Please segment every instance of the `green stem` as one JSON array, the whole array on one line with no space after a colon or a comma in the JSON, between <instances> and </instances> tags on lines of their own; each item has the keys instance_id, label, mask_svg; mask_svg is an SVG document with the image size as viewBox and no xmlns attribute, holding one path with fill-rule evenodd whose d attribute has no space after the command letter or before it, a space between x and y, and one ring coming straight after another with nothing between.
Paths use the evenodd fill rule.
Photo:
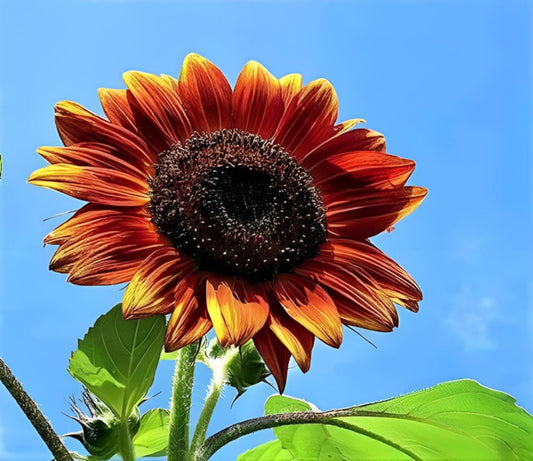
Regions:
<instances>
[{"instance_id":1,"label":"green stem","mask_svg":"<svg viewBox=\"0 0 533 461\"><path fill-rule=\"evenodd\" d=\"M204 443L211 418L222 391L227 381L227 374L229 365L232 360L239 352L238 348L233 347L226 350L225 354L217 359L211 362L211 367L213 371L213 375L203 407L196 426L189 451L193 461L196 460L200 446Z\"/></svg>"},{"instance_id":2,"label":"green stem","mask_svg":"<svg viewBox=\"0 0 533 461\"><path fill-rule=\"evenodd\" d=\"M337 426L363 435L371 438L391 447L404 454L416 461L423 461L420 457L413 452L406 448L401 446L395 442L361 427L338 418L346 416L353 416L357 414L357 409L351 408L335 410L324 412L316 412L310 411L278 414L274 414L248 420L232 425L220 431L207 439L198 449L195 457L195 461L206 461L217 451L226 444L243 436L257 431L286 425L307 424L323 424Z\"/></svg>"},{"instance_id":3,"label":"green stem","mask_svg":"<svg viewBox=\"0 0 533 461\"><path fill-rule=\"evenodd\" d=\"M73 461L72 457L60 438L50 424L37 405L26 392L21 384L15 377L2 359L0 357L0 380L5 386L30 421L57 461Z\"/></svg>"},{"instance_id":4,"label":"green stem","mask_svg":"<svg viewBox=\"0 0 533 461\"><path fill-rule=\"evenodd\" d=\"M170 411L169 438L168 453L168 461L186 461L189 457L189 426L192 390L194 377L195 359L197 352L197 342L181 348L176 359L176 364L172 388L172 397Z\"/></svg>"},{"instance_id":5,"label":"green stem","mask_svg":"<svg viewBox=\"0 0 533 461\"><path fill-rule=\"evenodd\" d=\"M127 421L120 423L119 430L119 444L120 454L123 460L124 461L136 461L135 452L133 442L129 430Z\"/></svg>"}]
</instances>

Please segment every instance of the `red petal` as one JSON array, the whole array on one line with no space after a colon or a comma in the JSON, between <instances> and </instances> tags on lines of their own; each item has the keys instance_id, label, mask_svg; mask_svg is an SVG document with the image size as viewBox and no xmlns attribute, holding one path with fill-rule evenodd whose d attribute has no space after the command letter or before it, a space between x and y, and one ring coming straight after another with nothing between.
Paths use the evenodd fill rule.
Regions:
<instances>
[{"instance_id":1,"label":"red petal","mask_svg":"<svg viewBox=\"0 0 533 461\"><path fill-rule=\"evenodd\" d=\"M194 131L203 132L215 131L232 127L232 90L224 75L216 66L206 59L196 54L189 54L184 61L179 78L179 93L185 110L192 125Z\"/></svg>"},{"instance_id":2,"label":"red petal","mask_svg":"<svg viewBox=\"0 0 533 461\"><path fill-rule=\"evenodd\" d=\"M423 298L419 287L409 274L397 263L371 244L367 242L360 242L342 239L334 239L322 245L320 250L321 254L328 257L336 263L349 264L351 269L356 273L363 271L371 276L379 285L382 291L390 297L393 301L406 307L416 312L418 308L417 302Z\"/></svg>"},{"instance_id":3,"label":"red petal","mask_svg":"<svg viewBox=\"0 0 533 461\"><path fill-rule=\"evenodd\" d=\"M315 179L315 183L325 193L341 191L347 189L370 188L384 190L397 189L403 186L415 168L414 161L382 153L365 151L336 154L315 164L309 171Z\"/></svg>"},{"instance_id":4,"label":"red petal","mask_svg":"<svg viewBox=\"0 0 533 461\"><path fill-rule=\"evenodd\" d=\"M141 318L157 314L166 314L173 311L175 302L174 293L179 282L195 270L193 262L187 257L181 254L174 247L164 247L151 254L142 264L127 287L123 299L123 313L125 318Z\"/></svg>"},{"instance_id":5,"label":"red petal","mask_svg":"<svg viewBox=\"0 0 533 461\"><path fill-rule=\"evenodd\" d=\"M139 161L151 168L155 162L158 151L152 151L146 143L134 133L127 129L114 124L91 112L76 103L68 101L63 101L56 104L55 108L56 114L55 118L58 131L65 145L69 146L73 144L84 142L94 142L106 144L111 146L122 152L128 152L133 156L139 159Z\"/></svg>"},{"instance_id":6,"label":"red petal","mask_svg":"<svg viewBox=\"0 0 533 461\"><path fill-rule=\"evenodd\" d=\"M148 186L147 181L121 171L98 167L83 167L67 164L53 164L35 171L28 179L29 183L61 192L78 199L105 205L130 207L144 205L150 200L147 194Z\"/></svg>"},{"instance_id":7,"label":"red petal","mask_svg":"<svg viewBox=\"0 0 533 461\"><path fill-rule=\"evenodd\" d=\"M300 368L304 373L309 370L311 362L311 357L315 336L298 322L292 319L276 301L274 305L271 313L267 322L268 327L288 350L292 355Z\"/></svg>"},{"instance_id":8,"label":"red petal","mask_svg":"<svg viewBox=\"0 0 533 461\"><path fill-rule=\"evenodd\" d=\"M157 233L148 219L144 216L122 210L102 210L92 204L83 208L68 221L59 227L46 238L46 243L61 243L50 263L50 269L64 273L70 272L69 282L84 285L103 285L127 282L131 279L146 257L162 246L167 245L166 240Z\"/></svg>"},{"instance_id":9,"label":"red petal","mask_svg":"<svg viewBox=\"0 0 533 461\"><path fill-rule=\"evenodd\" d=\"M167 80L148 73L136 72L125 72L123 78L130 91L128 95L130 104L132 108L136 123L139 127L139 132L157 152L161 152L177 142L185 140L192 132L191 126L177 93Z\"/></svg>"},{"instance_id":10,"label":"red petal","mask_svg":"<svg viewBox=\"0 0 533 461\"><path fill-rule=\"evenodd\" d=\"M302 76L299 74L289 74L279 79L280 86L282 90L282 97L286 108L289 106L293 98L301 91L302 87Z\"/></svg>"},{"instance_id":11,"label":"red petal","mask_svg":"<svg viewBox=\"0 0 533 461\"><path fill-rule=\"evenodd\" d=\"M102 107L106 116L113 124L122 126L136 134L138 131L133 112L128 100L128 94L129 90L99 88L98 93Z\"/></svg>"},{"instance_id":12,"label":"red petal","mask_svg":"<svg viewBox=\"0 0 533 461\"><path fill-rule=\"evenodd\" d=\"M152 175L152 168L149 168L136 157L127 151L120 151L116 147L100 143L85 142L65 147L57 147L43 146L36 151L51 164L69 164L79 166L101 167L125 172L144 180Z\"/></svg>"},{"instance_id":13,"label":"red petal","mask_svg":"<svg viewBox=\"0 0 533 461\"><path fill-rule=\"evenodd\" d=\"M244 66L237 80L233 95L233 114L237 128L247 132L257 134L265 139L269 139L274 133L283 114L284 108L280 84L266 69L257 62L251 61Z\"/></svg>"},{"instance_id":14,"label":"red petal","mask_svg":"<svg viewBox=\"0 0 533 461\"><path fill-rule=\"evenodd\" d=\"M319 283L327 289L329 293L335 292L346 301L341 304L337 303L338 296L335 300L343 323L352 324L361 318L367 319L370 324L382 325L387 331L398 325L398 317L392 302L386 297L379 294L379 286L367 275L362 279L360 270L358 274L350 270L349 265L332 261L321 254L314 258L307 260L294 270L297 274Z\"/></svg>"},{"instance_id":15,"label":"red petal","mask_svg":"<svg viewBox=\"0 0 533 461\"><path fill-rule=\"evenodd\" d=\"M181 281L176 288L175 297L175 308L168 325L165 341L165 349L168 351L173 351L192 343L205 335L211 329L212 325L207 312L205 304L205 280L194 275Z\"/></svg>"},{"instance_id":16,"label":"red petal","mask_svg":"<svg viewBox=\"0 0 533 461\"><path fill-rule=\"evenodd\" d=\"M420 187L404 187L398 190L388 191L365 190L357 191L346 191L329 194L324 194L323 198L327 209L326 215L328 223L328 233L333 236L343 237L357 240L361 240L378 234L389 228L416 209L421 203L427 194L427 189Z\"/></svg>"},{"instance_id":17,"label":"red petal","mask_svg":"<svg viewBox=\"0 0 533 461\"><path fill-rule=\"evenodd\" d=\"M300 160L301 164L308 169L312 169L315 164L332 156L338 154L359 151L368 151L385 152L385 139L382 134L368 129L360 128L349 131L344 130L336 136L331 137Z\"/></svg>"},{"instance_id":18,"label":"red petal","mask_svg":"<svg viewBox=\"0 0 533 461\"><path fill-rule=\"evenodd\" d=\"M282 146L298 159L302 157L324 141L334 135L338 128L334 127L338 111L338 101L333 87L327 80L319 79L308 84L294 97L285 112L274 137L274 141Z\"/></svg>"},{"instance_id":19,"label":"red petal","mask_svg":"<svg viewBox=\"0 0 533 461\"><path fill-rule=\"evenodd\" d=\"M293 275L280 275L274 283L274 291L279 302L291 317L328 345L335 347L339 347L342 341L342 325L336 308L334 303L324 289L315 283L303 278Z\"/></svg>"},{"instance_id":20,"label":"red petal","mask_svg":"<svg viewBox=\"0 0 533 461\"><path fill-rule=\"evenodd\" d=\"M261 294L246 297L247 292L238 286L240 283L233 280L218 280L211 276L206 282L206 305L218 339L223 348L231 345L238 346L244 344L256 334L265 324L268 314L268 305L264 300L260 300ZM248 293L252 292L249 287ZM240 300L237 294L241 295Z\"/></svg>"},{"instance_id":21,"label":"red petal","mask_svg":"<svg viewBox=\"0 0 533 461\"><path fill-rule=\"evenodd\" d=\"M283 393L286 384L290 354L287 349L270 330L270 329L264 326L253 338L254 344L262 358L276 380L280 394Z\"/></svg>"},{"instance_id":22,"label":"red petal","mask_svg":"<svg viewBox=\"0 0 533 461\"><path fill-rule=\"evenodd\" d=\"M87 204L81 208L69 219L45 237L44 244L54 244L58 245L66 242L70 237L82 234L87 235L93 235L103 232L110 222L125 220L131 220L129 226L139 227L144 229L150 233L155 231L149 222L149 217L143 207L122 209L92 204Z\"/></svg>"}]
</instances>

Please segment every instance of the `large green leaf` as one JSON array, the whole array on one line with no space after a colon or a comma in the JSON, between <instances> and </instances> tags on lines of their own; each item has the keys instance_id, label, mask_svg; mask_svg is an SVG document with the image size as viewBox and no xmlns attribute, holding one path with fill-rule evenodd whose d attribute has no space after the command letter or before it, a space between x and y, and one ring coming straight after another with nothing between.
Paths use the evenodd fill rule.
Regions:
<instances>
[{"instance_id":1,"label":"large green leaf","mask_svg":"<svg viewBox=\"0 0 533 461\"><path fill-rule=\"evenodd\" d=\"M294 461L295 459L288 450L284 449L280 440L273 440L248 451L242 454L238 457L238 461Z\"/></svg>"},{"instance_id":2,"label":"large green leaf","mask_svg":"<svg viewBox=\"0 0 533 461\"><path fill-rule=\"evenodd\" d=\"M125 421L147 393L153 381L161 350L165 331L165 319L162 315L139 320L124 320L119 303L106 314L100 317L89 330L83 339L78 341L78 350L73 353L68 370L72 376L83 384L112 410L121 421Z\"/></svg>"},{"instance_id":3,"label":"large green leaf","mask_svg":"<svg viewBox=\"0 0 533 461\"><path fill-rule=\"evenodd\" d=\"M509 395L486 388L471 380L462 380L440 384L434 387L385 401L355 407L350 410L354 416L341 417L337 419L345 428L322 424L309 424L274 428L274 432L281 444L282 449L272 455L269 461L287 461L287 451L295 461L407 460L480 460L533 460L533 417L515 404L515 400ZM275 395L266 402L266 413L305 411L309 409L303 401ZM240 456L239 461L253 460L255 455L260 455L268 448L273 449L274 445L262 445Z\"/></svg>"},{"instance_id":4,"label":"large green leaf","mask_svg":"<svg viewBox=\"0 0 533 461\"><path fill-rule=\"evenodd\" d=\"M143 415L140 422L140 427L133 440L135 451L137 457L157 457L166 456L168 446L169 428L169 411L164 409L157 408L150 410Z\"/></svg>"}]
</instances>

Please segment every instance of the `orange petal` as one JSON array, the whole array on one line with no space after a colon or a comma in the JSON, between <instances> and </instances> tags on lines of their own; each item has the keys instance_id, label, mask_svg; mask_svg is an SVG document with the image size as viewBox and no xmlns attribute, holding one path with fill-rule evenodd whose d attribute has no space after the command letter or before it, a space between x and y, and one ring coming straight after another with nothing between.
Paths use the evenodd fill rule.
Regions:
<instances>
[{"instance_id":1,"label":"orange petal","mask_svg":"<svg viewBox=\"0 0 533 461\"><path fill-rule=\"evenodd\" d=\"M328 233L332 236L361 240L378 234L388 229L416 209L427 195L427 189L420 187L405 187L399 190L387 191L361 191L360 193L349 191L333 194L324 195L324 202L327 208Z\"/></svg>"},{"instance_id":2,"label":"orange petal","mask_svg":"<svg viewBox=\"0 0 533 461\"><path fill-rule=\"evenodd\" d=\"M175 306L174 311L168 323L165 341L165 347L166 351L174 351L194 342L206 334L211 329L212 325L207 312L205 304L205 280L201 277L194 274L181 281L176 288L175 295Z\"/></svg>"},{"instance_id":3,"label":"orange petal","mask_svg":"<svg viewBox=\"0 0 533 461\"><path fill-rule=\"evenodd\" d=\"M343 153L359 151L368 151L385 152L385 138L381 133L368 129L360 128L349 131L345 129L337 135L330 138L313 150L307 155L300 160L301 164L308 169L312 169L315 164L334 155ZM349 122L357 122L362 120L354 120Z\"/></svg>"},{"instance_id":4,"label":"orange petal","mask_svg":"<svg viewBox=\"0 0 533 461\"><path fill-rule=\"evenodd\" d=\"M299 74L292 73L294 74L289 74L279 79L279 81L282 91L282 96L284 103L286 109L289 106L293 98L299 93L302 88L302 76Z\"/></svg>"},{"instance_id":5,"label":"orange petal","mask_svg":"<svg viewBox=\"0 0 533 461\"><path fill-rule=\"evenodd\" d=\"M361 242L344 239L334 239L322 245L320 251L321 255L327 256L336 263L349 264L351 269L356 273L362 270L369 274L379 285L382 291L388 295L394 302L416 312L418 308L417 301L423 300L421 290L411 276L397 263L371 244L367 242Z\"/></svg>"},{"instance_id":6,"label":"orange petal","mask_svg":"<svg viewBox=\"0 0 533 461\"><path fill-rule=\"evenodd\" d=\"M133 112L128 100L128 94L129 90L111 89L101 88L97 90L103 110L108 119L114 124L119 125L135 133L138 131Z\"/></svg>"},{"instance_id":7,"label":"orange petal","mask_svg":"<svg viewBox=\"0 0 533 461\"><path fill-rule=\"evenodd\" d=\"M382 153L366 151L356 151L333 155L313 165L309 170L315 180L315 184L325 193L342 191L347 189L370 188L384 190L397 189L403 186L415 168L414 161Z\"/></svg>"},{"instance_id":8,"label":"orange petal","mask_svg":"<svg viewBox=\"0 0 533 461\"><path fill-rule=\"evenodd\" d=\"M335 347L339 347L342 341L342 325L335 305L325 290L315 283L309 280L293 275L280 275L274 283L274 291L279 302L291 317L328 345Z\"/></svg>"},{"instance_id":9,"label":"orange petal","mask_svg":"<svg viewBox=\"0 0 533 461\"><path fill-rule=\"evenodd\" d=\"M211 277L206 284L206 305L218 339L221 345L225 347L232 345L238 346L243 344L253 337L265 324L268 314L268 304L258 299L260 295L253 298L245 299L239 299L236 292L238 288L233 280L221 281ZM241 297L245 290L240 290Z\"/></svg>"},{"instance_id":10,"label":"orange petal","mask_svg":"<svg viewBox=\"0 0 533 461\"><path fill-rule=\"evenodd\" d=\"M304 373L309 370L311 362L311 357L315 336L298 322L294 320L283 310L282 306L278 305L278 309L274 307L268 319L267 324L270 329L292 355L300 368Z\"/></svg>"},{"instance_id":11,"label":"orange petal","mask_svg":"<svg viewBox=\"0 0 533 461\"><path fill-rule=\"evenodd\" d=\"M121 171L98 167L83 167L66 164L53 164L35 171L28 179L29 183L61 192L78 199L105 205L130 207L143 205L150 201L147 194L148 186L146 181Z\"/></svg>"},{"instance_id":12,"label":"orange petal","mask_svg":"<svg viewBox=\"0 0 533 461\"><path fill-rule=\"evenodd\" d=\"M334 127L338 112L338 100L333 87L326 79L320 79L309 83L303 88L287 107L274 137L274 141L282 146L298 159L335 134L338 129Z\"/></svg>"},{"instance_id":13,"label":"orange petal","mask_svg":"<svg viewBox=\"0 0 533 461\"><path fill-rule=\"evenodd\" d=\"M119 283L129 281L146 257L162 246L167 245L166 240L155 232L152 224L145 216L132 214L131 208L127 214L124 210L111 210L104 212L92 204L83 208L73 217L53 232L46 243L61 243L50 263L50 269L59 272L66 273L70 272L69 281L77 284L88 285L103 285Z\"/></svg>"},{"instance_id":14,"label":"orange petal","mask_svg":"<svg viewBox=\"0 0 533 461\"><path fill-rule=\"evenodd\" d=\"M132 108L136 123L139 127L139 132L156 151L160 152L179 141L184 141L193 131L189 120L176 91L168 83L166 79L147 73L133 71L124 73L123 78L130 91L129 101Z\"/></svg>"},{"instance_id":15,"label":"orange petal","mask_svg":"<svg viewBox=\"0 0 533 461\"><path fill-rule=\"evenodd\" d=\"M150 255L142 264L140 268L135 274L127 287L123 297L123 313L125 318L141 318L156 314L166 314L172 312L175 303L174 294L177 285L182 279L195 270L193 262L187 257L181 254L174 247L163 247Z\"/></svg>"},{"instance_id":16,"label":"orange petal","mask_svg":"<svg viewBox=\"0 0 533 461\"><path fill-rule=\"evenodd\" d=\"M389 330L398 324L397 312L389 298L380 294L378 285L366 274L364 280L357 274L350 270L347 264L342 265L332 261L321 254L319 256L307 260L294 270L297 274L319 283L331 293L333 291L337 293L350 303L343 305L346 311L339 313L344 323L353 324L353 318L357 319L363 317L368 318L371 322L383 325Z\"/></svg>"},{"instance_id":17,"label":"orange petal","mask_svg":"<svg viewBox=\"0 0 533 461\"><path fill-rule=\"evenodd\" d=\"M279 81L275 78L262 66L258 62L251 61L244 66L237 80L233 95L233 114L237 128L247 132L257 134L265 139L269 139L276 129L283 114L283 101Z\"/></svg>"},{"instance_id":18,"label":"orange petal","mask_svg":"<svg viewBox=\"0 0 533 461\"><path fill-rule=\"evenodd\" d=\"M203 132L209 132L232 127L232 90L224 75L216 66L206 59L196 54L189 54L185 59L179 77L179 94L194 131Z\"/></svg>"},{"instance_id":19,"label":"orange petal","mask_svg":"<svg viewBox=\"0 0 533 461\"><path fill-rule=\"evenodd\" d=\"M37 149L38 153L51 164L69 164L79 166L89 166L106 168L125 172L144 180L152 174L152 169L149 168L129 152L123 151L119 151L116 147L100 143L85 142L65 147L60 147L44 146Z\"/></svg>"},{"instance_id":20,"label":"orange petal","mask_svg":"<svg viewBox=\"0 0 533 461\"><path fill-rule=\"evenodd\" d=\"M121 152L128 152L133 156L137 157L142 163L150 167L156 162L158 151L152 151L148 145L134 133L127 129L110 122L89 111L78 104L70 101L63 101L56 104L55 109L55 119L58 130L63 142L66 146L83 142L96 142L106 144L114 147Z\"/></svg>"},{"instance_id":21,"label":"orange petal","mask_svg":"<svg viewBox=\"0 0 533 461\"><path fill-rule=\"evenodd\" d=\"M279 394L283 393L286 384L290 354L287 349L270 330L270 329L264 326L253 338L254 344L265 363L275 379L279 390Z\"/></svg>"},{"instance_id":22,"label":"orange petal","mask_svg":"<svg viewBox=\"0 0 533 461\"><path fill-rule=\"evenodd\" d=\"M150 223L150 218L143 207L135 208L119 209L93 204L87 204L81 208L69 219L59 226L45 237L44 244L54 244L58 245L66 242L71 236L84 234L84 237L100 233L113 226L115 222L120 223L118 226L134 227L149 233L153 233L156 237L155 230ZM117 227L117 232L120 232L120 227Z\"/></svg>"}]
</instances>

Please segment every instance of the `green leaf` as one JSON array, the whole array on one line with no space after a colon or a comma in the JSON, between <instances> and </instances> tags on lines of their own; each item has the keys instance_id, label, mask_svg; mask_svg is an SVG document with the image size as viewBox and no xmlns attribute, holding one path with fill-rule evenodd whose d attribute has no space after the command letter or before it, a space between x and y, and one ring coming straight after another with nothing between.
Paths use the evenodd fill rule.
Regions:
<instances>
[{"instance_id":1,"label":"green leaf","mask_svg":"<svg viewBox=\"0 0 533 461\"><path fill-rule=\"evenodd\" d=\"M345 424L347 428L321 424L305 424L275 428L274 432L284 449L297 461L401 460L533 460L533 417L515 404L515 399L506 394L486 388L472 380L461 380L440 384L431 388L385 401L353 407L350 416L335 418L340 424ZM266 402L266 412L308 411L310 406L301 401L282 396L273 396ZM271 461L282 461L285 454L280 450ZM238 461L254 458L250 457Z\"/></svg>"},{"instance_id":2,"label":"green leaf","mask_svg":"<svg viewBox=\"0 0 533 461\"><path fill-rule=\"evenodd\" d=\"M124 320L119 303L106 314L100 317L90 329L83 339L78 341L78 350L71 356L68 372L84 385L113 411L121 421L125 421L147 393L153 381L161 350L165 331L165 316L156 316L139 320Z\"/></svg>"},{"instance_id":3,"label":"green leaf","mask_svg":"<svg viewBox=\"0 0 533 461\"><path fill-rule=\"evenodd\" d=\"M133 440L135 451L137 457L157 457L166 456L167 452L169 431L169 422L170 418L168 410L158 408L150 410L143 415L141 419L140 427Z\"/></svg>"},{"instance_id":4,"label":"green leaf","mask_svg":"<svg viewBox=\"0 0 533 461\"><path fill-rule=\"evenodd\" d=\"M248 451L238 456L237 461L294 461L295 459L288 450L284 449L281 442L278 440L273 440Z\"/></svg>"}]
</instances>

